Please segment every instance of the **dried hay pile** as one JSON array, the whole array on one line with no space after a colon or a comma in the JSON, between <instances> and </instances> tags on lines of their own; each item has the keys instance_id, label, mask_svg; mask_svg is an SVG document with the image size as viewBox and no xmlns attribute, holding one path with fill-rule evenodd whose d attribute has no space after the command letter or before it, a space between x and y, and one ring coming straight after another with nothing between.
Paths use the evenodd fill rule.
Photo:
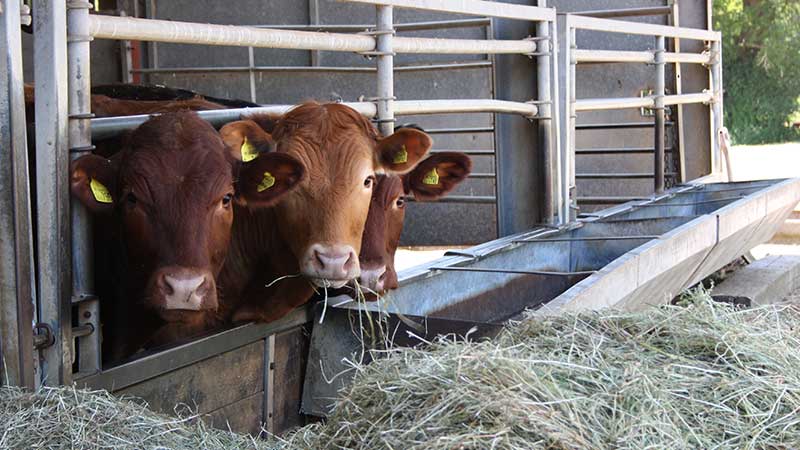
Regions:
<instances>
[{"instance_id":1,"label":"dried hay pile","mask_svg":"<svg viewBox=\"0 0 800 450\"><path fill-rule=\"evenodd\" d=\"M267 449L272 448L267 442L256 440L251 437L209 428L195 416L181 411L182 418L178 419L155 413L147 408L141 400L116 398L104 391L92 391L70 388L45 388L35 393L12 387L0 387L0 449L204 449Z\"/></svg>"},{"instance_id":2,"label":"dried hay pile","mask_svg":"<svg viewBox=\"0 0 800 450\"><path fill-rule=\"evenodd\" d=\"M703 293L697 293L689 306L657 308L641 314L589 313L539 320L528 320L510 327L493 340L466 344L442 338L423 349L398 349L367 366L359 367L354 384L345 391L328 423L310 425L269 443L209 429L198 422L171 420L153 413L135 403L115 401L108 395L63 389L32 395L13 389L0 390L0 447L55 446L82 448L124 447L135 448L269 448L292 449L352 448L373 449L623 449L668 448L777 449L800 448L800 309L789 305L740 310L714 303Z\"/></svg>"},{"instance_id":3,"label":"dried hay pile","mask_svg":"<svg viewBox=\"0 0 800 450\"><path fill-rule=\"evenodd\" d=\"M528 320L510 327L492 341L468 344L439 341L422 350L396 349L390 357L360 368L354 384L346 391L327 424L307 427L285 437L284 448L445 449L655 449L678 448L693 449L800 448L800 308L787 306L739 310L713 302L705 292L695 292L686 307L666 307L639 314L587 313L543 320Z\"/></svg>"}]
</instances>

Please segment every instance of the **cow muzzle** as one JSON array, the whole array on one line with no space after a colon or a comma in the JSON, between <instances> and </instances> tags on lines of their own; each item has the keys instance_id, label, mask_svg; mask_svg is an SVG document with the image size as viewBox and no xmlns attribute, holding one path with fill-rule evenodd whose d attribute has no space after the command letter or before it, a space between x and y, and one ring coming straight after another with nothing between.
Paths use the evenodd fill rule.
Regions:
<instances>
[{"instance_id":1,"label":"cow muzzle","mask_svg":"<svg viewBox=\"0 0 800 450\"><path fill-rule=\"evenodd\" d=\"M360 268L357 254L351 245L330 245L314 244L309 248L304 257L301 266L301 273L318 287L335 288L341 288L349 281L356 278L360 275Z\"/></svg>"},{"instance_id":2,"label":"cow muzzle","mask_svg":"<svg viewBox=\"0 0 800 450\"><path fill-rule=\"evenodd\" d=\"M152 297L153 306L161 310L174 311L192 311L213 310L217 309L217 299L215 282L212 274L206 270L200 270L181 267L168 267L158 270L155 275L155 291Z\"/></svg>"},{"instance_id":3,"label":"cow muzzle","mask_svg":"<svg viewBox=\"0 0 800 450\"><path fill-rule=\"evenodd\" d=\"M359 279L359 283L363 289L372 294L382 295L386 289L385 283L386 279L386 265L379 265L370 267L366 266L362 267Z\"/></svg>"}]
</instances>

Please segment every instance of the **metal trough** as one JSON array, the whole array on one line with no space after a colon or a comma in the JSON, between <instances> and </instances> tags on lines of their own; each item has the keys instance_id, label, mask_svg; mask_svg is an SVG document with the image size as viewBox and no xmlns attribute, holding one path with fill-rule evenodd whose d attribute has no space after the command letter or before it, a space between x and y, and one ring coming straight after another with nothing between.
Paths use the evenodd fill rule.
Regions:
<instances>
[{"instance_id":1,"label":"metal trough","mask_svg":"<svg viewBox=\"0 0 800 450\"><path fill-rule=\"evenodd\" d=\"M784 180L682 185L658 196L628 203L590 215L564 228L542 228L489 242L463 251L450 252L440 259L399 273L401 287L379 302L367 304L366 309L373 313L382 311L436 324L435 331L427 327L426 332L459 332L467 322L489 330L531 308L539 315L611 307L630 311L669 302L673 297L757 245L770 240L800 200L800 178ZM310 414L324 415L337 390L350 378L342 375L330 384L325 378L347 369L342 359L352 357L361 351L361 344L348 325L359 307L353 301L337 302L321 325L314 325L303 399L303 411ZM447 320L458 325L448 330Z\"/></svg>"}]
</instances>

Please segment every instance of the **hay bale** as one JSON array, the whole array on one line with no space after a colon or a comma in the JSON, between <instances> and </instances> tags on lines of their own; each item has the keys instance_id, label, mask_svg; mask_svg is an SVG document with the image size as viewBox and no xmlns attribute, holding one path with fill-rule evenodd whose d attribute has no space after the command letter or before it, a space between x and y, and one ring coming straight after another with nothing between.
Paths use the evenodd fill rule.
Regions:
<instances>
[{"instance_id":1,"label":"hay bale","mask_svg":"<svg viewBox=\"0 0 800 450\"><path fill-rule=\"evenodd\" d=\"M390 356L359 368L353 385L346 389L327 423L299 429L279 443L283 448L504 449L542 448L553 449L773 448L800 448L800 310L792 305L741 310L718 304L701 291L688 307L667 307L638 314L586 313L542 320L527 320L509 327L494 340L467 344L442 339L423 349L393 349Z\"/></svg>"},{"instance_id":2,"label":"hay bale","mask_svg":"<svg viewBox=\"0 0 800 450\"><path fill-rule=\"evenodd\" d=\"M36 393L13 387L0 387L0 449L23 449L37 448L54 449L257 449L271 449L268 443L251 437L209 428L187 409L177 411L179 418L165 416L149 410L142 400L116 398L104 391L92 391L66 387L62 388L44 388Z\"/></svg>"}]
</instances>

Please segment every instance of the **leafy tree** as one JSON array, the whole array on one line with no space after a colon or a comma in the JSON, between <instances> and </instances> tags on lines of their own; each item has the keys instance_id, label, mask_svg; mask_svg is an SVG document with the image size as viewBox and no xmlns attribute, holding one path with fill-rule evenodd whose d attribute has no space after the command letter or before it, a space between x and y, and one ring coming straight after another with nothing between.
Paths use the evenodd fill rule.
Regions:
<instances>
[{"instance_id":1,"label":"leafy tree","mask_svg":"<svg viewBox=\"0 0 800 450\"><path fill-rule=\"evenodd\" d=\"M715 28L723 32L723 75L725 90L725 123L730 130L733 142L739 144L756 144L800 139L800 129L791 126L799 117L800 101L800 0L714 0L714 10Z\"/></svg>"}]
</instances>

